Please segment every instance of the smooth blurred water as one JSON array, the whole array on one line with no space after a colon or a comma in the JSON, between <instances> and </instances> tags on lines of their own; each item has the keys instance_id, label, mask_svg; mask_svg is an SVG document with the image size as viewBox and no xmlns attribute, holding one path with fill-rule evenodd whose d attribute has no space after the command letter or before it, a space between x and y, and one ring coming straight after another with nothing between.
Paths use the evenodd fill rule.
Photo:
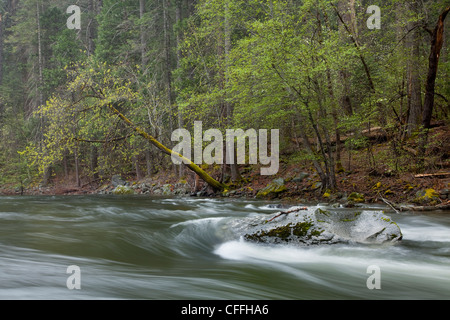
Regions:
<instances>
[{"instance_id":1,"label":"smooth blurred water","mask_svg":"<svg viewBox=\"0 0 450 320\"><path fill-rule=\"evenodd\" d=\"M230 238L223 225L230 219L258 214L273 214L281 210L269 207L267 202L237 199L157 198L142 196L42 196L38 197L0 197L0 299L450 299L450 212L388 214L400 227L404 236L400 243L393 245L332 245L300 248L292 245L264 245L245 242L239 239ZM67 267L77 265L81 271L81 290L68 290L66 283L68 278ZM368 290L366 282L371 274L366 269L372 265L380 267L381 289ZM373 210L387 209L376 206Z\"/></svg>"}]
</instances>

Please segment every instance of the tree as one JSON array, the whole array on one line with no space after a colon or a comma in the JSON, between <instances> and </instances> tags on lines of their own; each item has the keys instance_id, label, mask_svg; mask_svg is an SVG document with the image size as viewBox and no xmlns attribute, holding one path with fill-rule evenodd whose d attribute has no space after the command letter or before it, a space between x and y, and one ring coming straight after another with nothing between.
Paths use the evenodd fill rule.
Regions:
<instances>
[{"instance_id":1,"label":"tree","mask_svg":"<svg viewBox=\"0 0 450 320\"><path fill-rule=\"evenodd\" d=\"M73 80L67 84L65 91L50 99L45 106L40 107L37 112L39 117L45 116L49 124L46 128L44 135L44 141L45 149L43 153L34 148L29 147L26 154L41 168L41 173L48 166L56 163L62 159L65 150L75 153L76 160L80 142L99 142L90 138L94 130L97 131L96 135L103 134L103 142L122 140L122 138L115 137L111 138L111 134L117 134L117 125L113 125L118 118L125 125L132 130L132 134L126 136L123 140L135 139L138 135L166 154L171 156L174 152L161 143L151 135L133 122L132 117L139 119L139 111L133 108L138 99L138 94L134 90L131 81L119 78L120 71L104 64L93 65L88 63L69 71L69 77ZM214 179L198 166L180 154L174 153L185 165L197 174L215 190L222 191L226 186ZM124 113L128 110L128 116ZM125 133L120 130L122 135Z\"/></svg>"},{"instance_id":2,"label":"tree","mask_svg":"<svg viewBox=\"0 0 450 320\"><path fill-rule=\"evenodd\" d=\"M430 49L428 71L425 88L426 89L422 121L423 126L426 130L430 128L434 102L435 90L435 84L437 73L440 54L443 45L444 39L444 22L447 15L450 10L450 7L446 7L442 12L439 17L435 27L430 33L431 37L431 44Z\"/></svg>"}]
</instances>

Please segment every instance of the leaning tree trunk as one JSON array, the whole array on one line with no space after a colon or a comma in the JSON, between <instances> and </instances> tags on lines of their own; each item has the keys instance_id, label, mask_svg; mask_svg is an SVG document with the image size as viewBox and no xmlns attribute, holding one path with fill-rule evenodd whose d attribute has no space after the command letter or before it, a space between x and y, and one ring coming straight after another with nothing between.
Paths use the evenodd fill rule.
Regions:
<instances>
[{"instance_id":1,"label":"leaning tree trunk","mask_svg":"<svg viewBox=\"0 0 450 320\"><path fill-rule=\"evenodd\" d=\"M198 166L190 160L178 153L174 152L162 144L158 141L152 136L136 125L130 120L126 117L112 104L108 104L109 109L114 113L122 120L131 128L141 136L152 144L164 153L170 156L174 154L175 156L179 157L182 162L190 169L196 173L201 178L216 191L222 191L225 189L225 185L219 182L213 178Z\"/></svg>"}]
</instances>

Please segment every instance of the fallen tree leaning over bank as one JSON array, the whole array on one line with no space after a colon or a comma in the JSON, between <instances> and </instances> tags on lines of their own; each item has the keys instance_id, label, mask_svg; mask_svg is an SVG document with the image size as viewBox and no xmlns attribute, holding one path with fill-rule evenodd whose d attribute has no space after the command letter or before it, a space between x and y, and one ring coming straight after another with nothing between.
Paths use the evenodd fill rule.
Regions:
<instances>
[{"instance_id":1,"label":"fallen tree leaning over bank","mask_svg":"<svg viewBox=\"0 0 450 320\"><path fill-rule=\"evenodd\" d=\"M136 125L130 120L126 117L115 107L113 103L109 103L107 107L132 129L142 137L148 141L157 148L164 153L170 156L174 155L180 159L186 166L194 172L216 191L222 191L225 189L225 185L214 179L197 165L187 158L182 155L171 150L162 144L156 139L152 136Z\"/></svg>"}]
</instances>

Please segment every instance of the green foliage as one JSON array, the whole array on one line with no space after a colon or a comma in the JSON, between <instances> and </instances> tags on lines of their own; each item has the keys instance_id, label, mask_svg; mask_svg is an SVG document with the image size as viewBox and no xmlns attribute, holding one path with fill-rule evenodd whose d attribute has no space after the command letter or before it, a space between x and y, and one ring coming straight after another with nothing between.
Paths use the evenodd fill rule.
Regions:
<instances>
[{"instance_id":1,"label":"green foliage","mask_svg":"<svg viewBox=\"0 0 450 320\"><path fill-rule=\"evenodd\" d=\"M90 177L118 172L129 174L150 149L140 136L131 134L106 107L110 102L120 102L121 111L131 120L168 144L171 132L179 125L191 130L194 121L201 120L204 128L280 129L283 150L295 150L287 162L312 162L322 175L332 177L336 148L332 141L338 132L347 137L343 147L347 151L370 148L370 142L363 131L378 126L402 138L408 111L410 56L411 26L421 26L418 34L419 52L413 65L420 75L420 84L425 83L430 36L422 30L433 27L442 8L439 2L422 2L414 10L407 0L381 1L382 30L365 29L367 2L357 1L352 18L351 10L344 12L340 1L320 0L289 1L253 0L145 1L144 11L140 13L139 0L105 0L101 3L84 0L76 2L82 9L82 30L66 29L66 9L70 1L31 0L15 1L0 0L4 26L2 75L0 102L0 167L3 183L33 180L36 172L44 173L50 166L61 173L64 165L73 171L76 160L84 176ZM450 96L448 46L443 46L436 83L435 118L448 119L448 101ZM399 171L405 168L400 161L404 151L398 138L392 148L381 153L375 160ZM152 155L153 167L165 167L166 163ZM298 148L292 141L310 141Z\"/></svg>"}]
</instances>

